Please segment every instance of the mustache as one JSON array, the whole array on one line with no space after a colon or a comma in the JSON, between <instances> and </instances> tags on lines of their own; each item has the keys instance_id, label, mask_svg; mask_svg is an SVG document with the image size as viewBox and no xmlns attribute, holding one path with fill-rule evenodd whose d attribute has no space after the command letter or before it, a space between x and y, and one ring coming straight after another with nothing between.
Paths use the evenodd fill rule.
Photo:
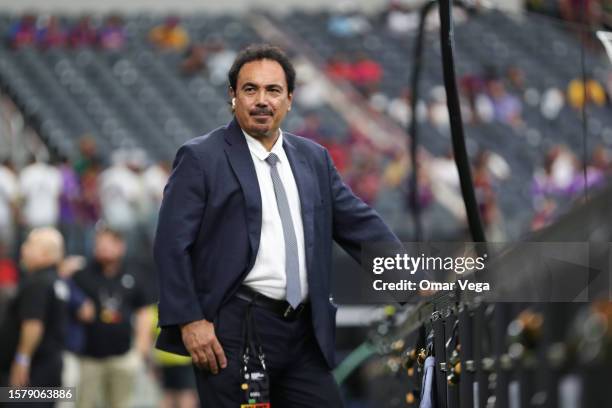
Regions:
<instances>
[{"instance_id":1,"label":"mustache","mask_svg":"<svg viewBox=\"0 0 612 408\"><path fill-rule=\"evenodd\" d=\"M254 115L252 116L259 115L267 115L271 116L273 115L272 111L266 108L258 108L260 109L255 109L250 111L250 115Z\"/></svg>"}]
</instances>

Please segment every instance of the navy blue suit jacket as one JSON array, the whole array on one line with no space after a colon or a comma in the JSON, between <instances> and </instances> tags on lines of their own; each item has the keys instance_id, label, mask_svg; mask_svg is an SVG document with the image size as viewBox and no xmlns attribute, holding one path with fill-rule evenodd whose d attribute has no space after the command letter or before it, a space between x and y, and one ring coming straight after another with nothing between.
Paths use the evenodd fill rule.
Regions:
<instances>
[{"instance_id":1,"label":"navy blue suit jacket","mask_svg":"<svg viewBox=\"0 0 612 408\"><path fill-rule=\"evenodd\" d=\"M231 298L253 266L258 251L262 219L261 197L254 165L242 130L234 118L227 126L219 128L206 135L189 140L177 152L171 175L164 191L154 247L154 253L159 279L159 324L162 330L157 342L157 348L186 355L178 325L201 319L214 321L222 304ZM332 238L356 260L360 261L361 243L366 242L398 242L397 238L384 223L378 214L355 195L342 181L326 149L310 140L284 132L283 145L291 166L300 196L310 300L315 335L329 366L333 367L334 353L336 308L330 301L332 253Z\"/></svg>"}]
</instances>

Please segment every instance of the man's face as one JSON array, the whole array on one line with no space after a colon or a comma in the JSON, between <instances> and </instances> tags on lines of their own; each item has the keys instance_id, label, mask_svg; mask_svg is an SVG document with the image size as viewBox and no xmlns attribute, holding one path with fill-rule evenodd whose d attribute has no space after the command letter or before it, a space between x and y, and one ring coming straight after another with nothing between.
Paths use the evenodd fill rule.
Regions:
<instances>
[{"instance_id":1,"label":"man's face","mask_svg":"<svg viewBox=\"0 0 612 408\"><path fill-rule=\"evenodd\" d=\"M123 258L126 249L125 244L122 239L108 232L101 232L97 234L95 242L94 253L96 260L102 264L106 264L118 262Z\"/></svg>"},{"instance_id":2,"label":"man's face","mask_svg":"<svg viewBox=\"0 0 612 408\"><path fill-rule=\"evenodd\" d=\"M238 74L236 89L231 93L235 100L235 115L242 129L255 138L273 138L277 136L277 131L291 104L292 96L288 91L285 74L281 65L273 60L263 59L244 64Z\"/></svg>"},{"instance_id":3,"label":"man's face","mask_svg":"<svg viewBox=\"0 0 612 408\"><path fill-rule=\"evenodd\" d=\"M60 249L61 243L58 242L58 238L47 231L33 230L28 236L26 240L21 247L21 263L27 270L31 272L57 264L61 259Z\"/></svg>"},{"instance_id":4,"label":"man's face","mask_svg":"<svg viewBox=\"0 0 612 408\"><path fill-rule=\"evenodd\" d=\"M38 269L41 265L45 263L45 256L44 251L39 238L36 234L30 234L26 240L22 245L21 250L21 262L27 271L32 271Z\"/></svg>"}]
</instances>

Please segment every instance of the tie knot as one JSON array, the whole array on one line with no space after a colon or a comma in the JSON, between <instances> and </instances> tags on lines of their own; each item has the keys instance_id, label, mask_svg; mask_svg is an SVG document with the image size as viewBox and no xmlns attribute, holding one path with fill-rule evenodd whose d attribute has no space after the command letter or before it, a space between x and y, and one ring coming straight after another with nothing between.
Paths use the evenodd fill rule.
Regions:
<instances>
[{"instance_id":1,"label":"tie knot","mask_svg":"<svg viewBox=\"0 0 612 408\"><path fill-rule=\"evenodd\" d=\"M273 153L270 153L266 159L265 159L268 164L273 167L278 163L279 159L277 155Z\"/></svg>"}]
</instances>

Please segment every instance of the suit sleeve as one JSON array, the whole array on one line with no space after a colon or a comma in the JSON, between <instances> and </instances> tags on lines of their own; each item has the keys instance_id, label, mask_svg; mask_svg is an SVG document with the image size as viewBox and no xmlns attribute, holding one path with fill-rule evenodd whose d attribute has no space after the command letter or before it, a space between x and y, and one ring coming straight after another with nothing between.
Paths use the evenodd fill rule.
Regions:
<instances>
[{"instance_id":1,"label":"suit sleeve","mask_svg":"<svg viewBox=\"0 0 612 408\"><path fill-rule=\"evenodd\" d=\"M363 243L395 243L399 249L401 244L395 235L384 222L377 212L370 207L352 192L350 188L343 182L327 151L325 153L329 172L332 201L332 213L333 239L358 262L361 263L361 251Z\"/></svg>"},{"instance_id":2,"label":"suit sleeve","mask_svg":"<svg viewBox=\"0 0 612 408\"><path fill-rule=\"evenodd\" d=\"M154 246L154 255L160 288L159 307L159 326L178 325L205 318L199 304L194 283L191 251L198 233L206 204L206 189L204 175L193 148L184 144L177 152L173 165L173 169L166 186L160 210Z\"/></svg>"}]
</instances>

